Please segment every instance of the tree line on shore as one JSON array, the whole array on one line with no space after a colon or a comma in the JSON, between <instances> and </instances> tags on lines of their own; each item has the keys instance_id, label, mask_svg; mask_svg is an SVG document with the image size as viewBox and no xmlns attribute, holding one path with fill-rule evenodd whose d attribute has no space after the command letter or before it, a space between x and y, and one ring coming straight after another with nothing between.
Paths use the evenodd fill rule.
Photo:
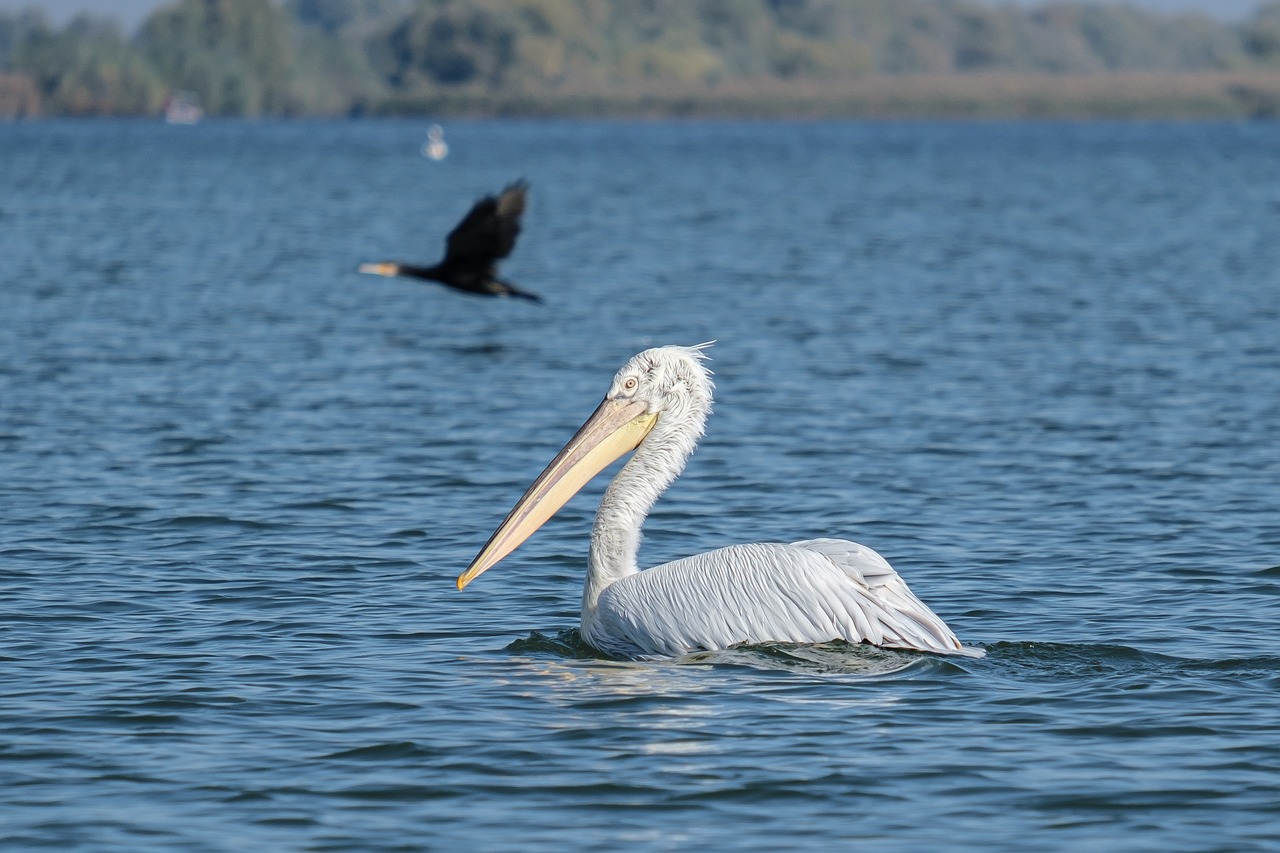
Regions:
<instances>
[{"instance_id":1,"label":"tree line on shore","mask_svg":"<svg viewBox=\"0 0 1280 853\"><path fill-rule=\"evenodd\" d=\"M82 15L57 28L36 11L0 14L0 116L154 116L175 92L191 93L208 115L253 117L382 114L779 114L882 115L905 114L1280 114L1280 2L1266 3L1243 23L1223 23L1203 16L1158 14L1120 3L1060 2L1029 9L967 0L283 0L177 0L153 12L133 34L109 20Z\"/></svg>"}]
</instances>

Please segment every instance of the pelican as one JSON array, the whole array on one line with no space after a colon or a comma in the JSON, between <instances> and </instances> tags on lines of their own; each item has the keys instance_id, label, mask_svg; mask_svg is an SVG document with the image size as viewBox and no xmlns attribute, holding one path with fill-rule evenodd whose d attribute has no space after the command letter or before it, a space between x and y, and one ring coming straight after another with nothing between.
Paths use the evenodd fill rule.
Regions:
<instances>
[{"instance_id":1,"label":"pelican","mask_svg":"<svg viewBox=\"0 0 1280 853\"><path fill-rule=\"evenodd\" d=\"M635 451L605 491L593 524L581 614L581 638L594 648L618 658L653 659L766 642L809 644L840 640L883 647L955 655L982 656L982 650L964 647L942 620L921 602L884 558L870 548L842 539L816 539L793 542L733 545L640 571L637 565L642 523L657 500L681 473L702 432L711 407L713 385L703 346L667 346L645 350L629 360L616 374L602 403L530 486L456 583L460 590L512 552L608 464L627 453Z\"/></svg>"},{"instance_id":2,"label":"pelican","mask_svg":"<svg viewBox=\"0 0 1280 853\"><path fill-rule=\"evenodd\" d=\"M521 180L506 187L497 197L487 196L476 202L468 213L447 236L445 257L433 266L420 266L391 261L362 263L357 272L390 277L402 276L434 281L458 290L478 295L512 297L541 302L536 294L521 290L497 277L497 262L510 255L521 229L520 220L524 210L528 184Z\"/></svg>"}]
</instances>

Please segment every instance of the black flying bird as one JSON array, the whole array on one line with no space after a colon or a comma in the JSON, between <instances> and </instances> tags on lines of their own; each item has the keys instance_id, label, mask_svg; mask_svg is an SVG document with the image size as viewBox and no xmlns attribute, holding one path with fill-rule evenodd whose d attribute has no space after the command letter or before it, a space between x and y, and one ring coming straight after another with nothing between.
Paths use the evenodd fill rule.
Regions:
<instances>
[{"instance_id":1,"label":"black flying bird","mask_svg":"<svg viewBox=\"0 0 1280 853\"><path fill-rule=\"evenodd\" d=\"M479 200L462 220L447 236L444 259L432 266L418 266L393 262L364 263L360 265L359 272L391 277L402 276L434 281L452 288L477 295L515 297L541 302L541 298L535 294L521 290L497 277L497 263L512 251L520 231L520 220L524 210L528 185L522 179L506 187L497 197L487 196Z\"/></svg>"}]
</instances>

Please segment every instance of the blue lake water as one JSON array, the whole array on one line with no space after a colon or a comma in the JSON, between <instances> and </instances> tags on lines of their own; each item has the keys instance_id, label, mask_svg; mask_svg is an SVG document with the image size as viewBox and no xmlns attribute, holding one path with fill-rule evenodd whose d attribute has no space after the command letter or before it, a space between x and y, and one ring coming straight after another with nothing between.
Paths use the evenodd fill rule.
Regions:
<instances>
[{"instance_id":1,"label":"blue lake water","mask_svg":"<svg viewBox=\"0 0 1280 853\"><path fill-rule=\"evenodd\" d=\"M450 123L446 161L421 157L427 122L161 124L51 121L0 125L0 848L74 850L1006 850L1247 851L1280 847L1280 124ZM601 660L574 639L589 525L603 482L594 483L519 551L460 594L453 582L527 485L600 400L615 369L646 345L711 341L718 405L690 467L650 517L641 559L646 565L736 542L843 536L876 548L983 659L951 659L854 647L754 647L648 664ZM425 284L355 275L361 260L433 261L470 201L523 175L533 184L522 240L502 271L547 304L478 299Z\"/></svg>"}]
</instances>

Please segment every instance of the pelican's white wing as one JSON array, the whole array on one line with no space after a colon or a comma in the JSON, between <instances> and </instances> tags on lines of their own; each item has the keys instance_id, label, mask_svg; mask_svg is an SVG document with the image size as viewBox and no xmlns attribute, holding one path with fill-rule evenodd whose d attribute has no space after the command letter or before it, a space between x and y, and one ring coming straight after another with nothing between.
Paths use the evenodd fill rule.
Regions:
<instances>
[{"instance_id":1,"label":"pelican's white wing","mask_svg":"<svg viewBox=\"0 0 1280 853\"><path fill-rule=\"evenodd\" d=\"M854 643L955 654L982 655L980 650L965 649L942 621L915 596L883 557L869 548L847 540L821 539L785 544L754 544L731 546L631 574L612 583L601 593L595 610L583 613L583 638L595 647L625 657L672 656L698 650L724 649L736 644L769 642L818 643L841 639Z\"/></svg>"}]
</instances>

